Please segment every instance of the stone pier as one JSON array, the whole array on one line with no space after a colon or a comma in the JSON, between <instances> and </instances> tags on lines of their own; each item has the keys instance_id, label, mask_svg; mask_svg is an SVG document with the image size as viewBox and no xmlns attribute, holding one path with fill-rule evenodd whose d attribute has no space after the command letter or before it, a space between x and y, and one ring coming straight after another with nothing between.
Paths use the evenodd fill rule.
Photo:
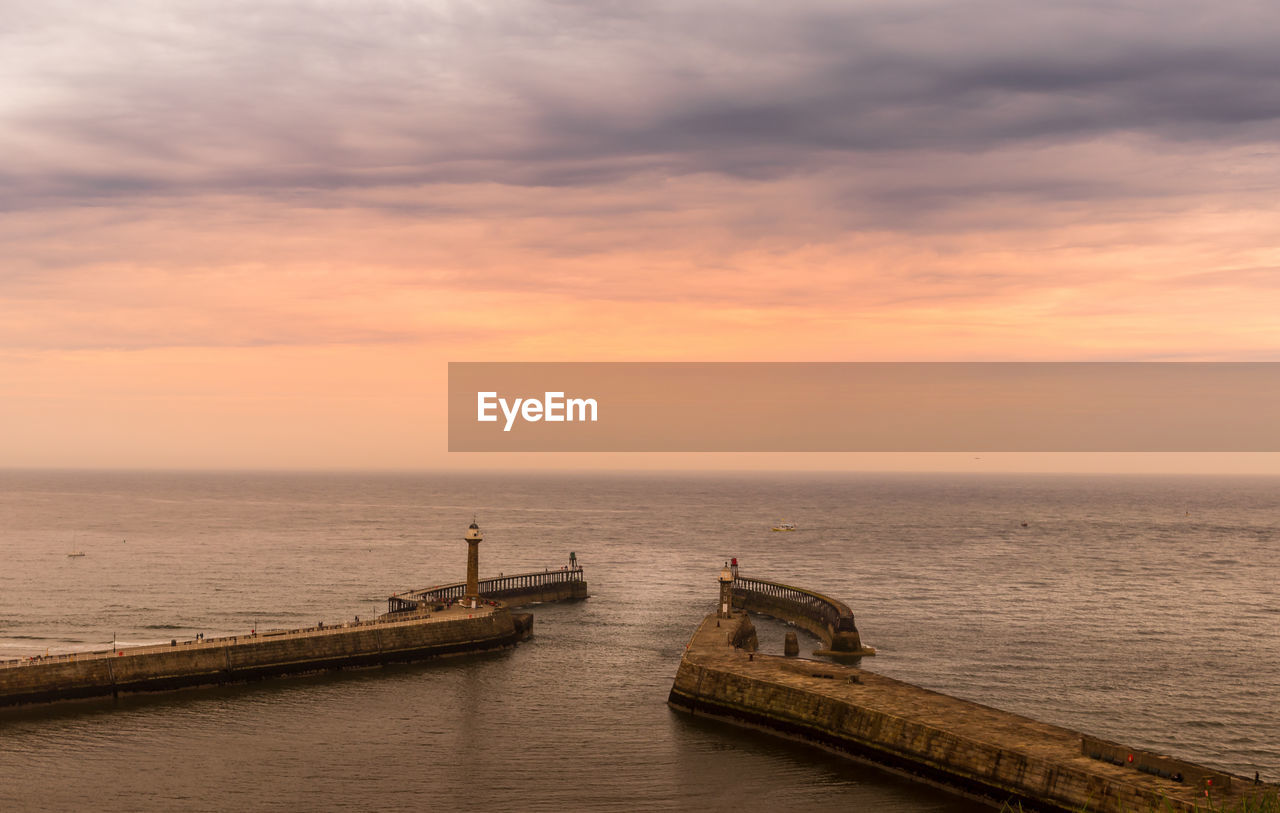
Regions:
<instances>
[{"instance_id":1,"label":"stone pier","mask_svg":"<svg viewBox=\"0 0 1280 813\"><path fill-rule=\"evenodd\" d=\"M1125 747L997 709L937 693L858 668L819 661L754 653L755 634L747 613L736 610L727 617L720 611L707 617L694 634L681 661L668 700L676 710L808 742L840 754L876 764L996 805L1021 804L1024 809L1058 812L1140 813L1144 811L1195 811L1211 802L1216 809L1278 792L1274 784L1255 785L1252 779Z\"/></svg>"},{"instance_id":2,"label":"stone pier","mask_svg":"<svg viewBox=\"0 0 1280 813\"><path fill-rule=\"evenodd\" d=\"M65 654L0 662L0 706L250 681L273 676L360 667L500 649L513 646L532 632L532 615L513 613L502 606L487 604L475 610L457 607L442 612L422 613L396 618L321 625L303 629L266 631L253 634L193 640L86 653Z\"/></svg>"}]
</instances>

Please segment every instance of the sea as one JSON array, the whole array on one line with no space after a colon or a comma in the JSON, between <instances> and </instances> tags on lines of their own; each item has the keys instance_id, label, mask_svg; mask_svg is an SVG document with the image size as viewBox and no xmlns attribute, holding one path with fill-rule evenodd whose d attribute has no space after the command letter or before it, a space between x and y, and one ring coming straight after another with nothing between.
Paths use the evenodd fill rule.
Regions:
<instances>
[{"instance_id":1,"label":"sea","mask_svg":"<svg viewBox=\"0 0 1280 813\"><path fill-rule=\"evenodd\" d=\"M383 613L390 593L464 579L467 525L475 518L486 535L480 550L482 576L560 568L574 551L590 584L588 601L533 606L535 637L502 653L155 694L0 710L0 811L111 809L138 811L518 810L523 811L973 811L989 809L948 792L798 743L672 712L665 703L683 649L702 616L715 610L718 570L735 556L743 574L782 581L839 597L853 608L864 641L879 651L860 665L894 678L1139 747L1274 781L1280 771L1280 477L810 473L231 473L0 471L0 659L334 622ZM761 649L781 653L785 624L760 618ZM781 521L797 524L795 532L771 532ZM818 644L801 632L808 654Z\"/></svg>"}]
</instances>

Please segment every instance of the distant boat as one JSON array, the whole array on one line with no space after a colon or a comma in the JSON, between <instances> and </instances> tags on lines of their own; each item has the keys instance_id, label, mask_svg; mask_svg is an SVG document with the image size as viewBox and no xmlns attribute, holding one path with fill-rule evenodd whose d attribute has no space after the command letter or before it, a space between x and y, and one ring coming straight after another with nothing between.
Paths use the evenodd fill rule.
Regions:
<instances>
[{"instance_id":1,"label":"distant boat","mask_svg":"<svg viewBox=\"0 0 1280 813\"><path fill-rule=\"evenodd\" d=\"M772 531L778 532L795 531L797 530L797 526L793 523L782 523L773 527Z\"/></svg>"},{"instance_id":2,"label":"distant boat","mask_svg":"<svg viewBox=\"0 0 1280 813\"><path fill-rule=\"evenodd\" d=\"M66 554L68 558L83 557L87 554L81 551L70 552L70 553Z\"/></svg>"}]
</instances>

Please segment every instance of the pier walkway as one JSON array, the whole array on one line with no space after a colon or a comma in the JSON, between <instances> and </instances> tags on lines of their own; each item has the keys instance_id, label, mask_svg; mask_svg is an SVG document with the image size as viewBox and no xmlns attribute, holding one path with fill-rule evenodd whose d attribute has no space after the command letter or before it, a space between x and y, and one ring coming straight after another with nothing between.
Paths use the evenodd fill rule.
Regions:
<instances>
[{"instance_id":1,"label":"pier walkway","mask_svg":"<svg viewBox=\"0 0 1280 813\"><path fill-rule=\"evenodd\" d=\"M708 615L694 634L681 661L668 700L673 709L801 740L904 773L998 805L1008 802L1030 810L1112 813L1150 811L1188 811L1217 809L1278 792L1274 784L1255 785L1252 779L1093 738L1072 730L938 693L851 666L755 653L755 633L747 612Z\"/></svg>"},{"instance_id":2,"label":"pier walkway","mask_svg":"<svg viewBox=\"0 0 1280 813\"><path fill-rule=\"evenodd\" d=\"M240 635L175 639L168 643L125 646L109 649L17 658L0 661L0 669L63 662L79 662L96 659L139 656L148 654L172 652L176 649L193 650L216 648L253 641L268 640L276 641L331 636L337 631L376 627L382 629L409 624L437 623L490 614L494 609L487 605L477 609L457 607L429 614L412 620L383 618L332 624L321 623L311 627L268 630Z\"/></svg>"},{"instance_id":3,"label":"pier walkway","mask_svg":"<svg viewBox=\"0 0 1280 813\"><path fill-rule=\"evenodd\" d=\"M169 644L123 647L118 649L31 658L6 662L0 670L0 706L249 681L281 675L369 666L510 648L530 636L533 616L513 613L501 604L485 603L475 608L457 606L437 612L405 613L399 617L205 639L172 640Z\"/></svg>"},{"instance_id":4,"label":"pier walkway","mask_svg":"<svg viewBox=\"0 0 1280 813\"><path fill-rule=\"evenodd\" d=\"M480 599L499 601L513 607L528 603L536 602L584 599L588 597L587 584L582 566L507 575L478 580ZM388 598L388 615L414 611L425 607L445 605L463 598L467 582L458 582L395 594Z\"/></svg>"}]
</instances>

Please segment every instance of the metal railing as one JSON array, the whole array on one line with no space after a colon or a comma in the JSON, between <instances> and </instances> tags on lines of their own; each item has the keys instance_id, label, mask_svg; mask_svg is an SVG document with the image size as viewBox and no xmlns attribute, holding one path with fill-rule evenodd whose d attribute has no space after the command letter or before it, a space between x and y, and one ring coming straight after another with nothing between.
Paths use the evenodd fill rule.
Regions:
<instances>
[{"instance_id":1,"label":"metal railing","mask_svg":"<svg viewBox=\"0 0 1280 813\"><path fill-rule=\"evenodd\" d=\"M486 599L501 599L555 585L585 581L582 566L502 576L480 580L478 584L480 597ZM460 582L396 594L388 598L388 613L414 611L424 604L444 604L461 599L465 593L466 583Z\"/></svg>"},{"instance_id":2,"label":"metal railing","mask_svg":"<svg viewBox=\"0 0 1280 813\"><path fill-rule=\"evenodd\" d=\"M852 610L842 602L819 593L768 580L748 578L740 575L735 577L732 588L734 597L749 600L752 596L787 603L796 612L827 626L833 632L853 632L857 630Z\"/></svg>"}]
</instances>

